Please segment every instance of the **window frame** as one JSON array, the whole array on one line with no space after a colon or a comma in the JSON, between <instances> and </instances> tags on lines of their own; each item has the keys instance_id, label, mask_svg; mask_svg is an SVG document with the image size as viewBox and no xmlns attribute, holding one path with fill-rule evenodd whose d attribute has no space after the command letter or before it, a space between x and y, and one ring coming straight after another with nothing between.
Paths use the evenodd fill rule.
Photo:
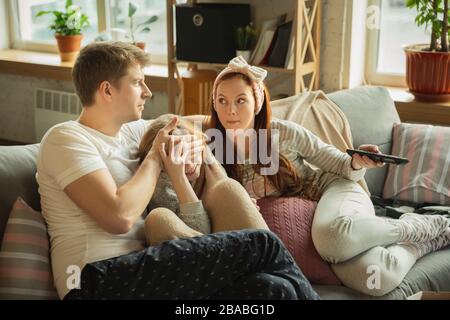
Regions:
<instances>
[{"instance_id":1,"label":"window frame","mask_svg":"<svg viewBox=\"0 0 450 320\"><path fill-rule=\"evenodd\" d=\"M377 28L371 29L367 28L366 55L366 66L365 71L366 77L365 77L368 84L375 85L380 85L396 87L407 87L405 76L400 74L390 73L377 72L378 62L379 41L380 33L380 26L376 27ZM371 6L377 6L381 12L381 0L368 0L368 8Z\"/></svg>"},{"instance_id":2,"label":"window frame","mask_svg":"<svg viewBox=\"0 0 450 320\"><path fill-rule=\"evenodd\" d=\"M48 44L32 41L22 40L19 33L15 25L18 25L12 20L16 19L14 12L18 12L18 10L14 10L13 6L19 5L20 0L7 1L7 9L10 18L9 20L10 40L11 48L13 49L29 51L34 51L52 53L58 53L58 49L56 43L52 44ZM98 34L110 29L111 18L110 15L110 0L95 0L97 4ZM150 51L149 53L152 58L152 62L156 64L167 64L167 54L155 54Z\"/></svg>"}]
</instances>

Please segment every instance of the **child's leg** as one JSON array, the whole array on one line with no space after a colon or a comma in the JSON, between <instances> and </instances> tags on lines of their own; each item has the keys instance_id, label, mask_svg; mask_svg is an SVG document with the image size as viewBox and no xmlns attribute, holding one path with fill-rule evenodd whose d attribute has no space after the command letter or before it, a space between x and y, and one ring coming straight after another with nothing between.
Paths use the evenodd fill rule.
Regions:
<instances>
[{"instance_id":1,"label":"child's leg","mask_svg":"<svg viewBox=\"0 0 450 320\"><path fill-rule=\"evenodd\" d=\"M265 221L248 194L241 184L231 178L226 178L219 181L206 189L202 198L204 206L210 217L213 232L217 232L233 230L250 229L262 229L269 230Z\"/></svg>"},{"instance_id":2,"label":"child's leg","mask_svg":"<svg viewBox=\"0 0 450 320\"><path fill-rule=\"evenodd\" d=\"M168 209L164 208L157 208L152 210L145 220L145 232L147 245L154 246L159 244L164 241L182 238L189 238L203 235L201 233L187 226L175 213Z\"/></svg>"}]
</instances>

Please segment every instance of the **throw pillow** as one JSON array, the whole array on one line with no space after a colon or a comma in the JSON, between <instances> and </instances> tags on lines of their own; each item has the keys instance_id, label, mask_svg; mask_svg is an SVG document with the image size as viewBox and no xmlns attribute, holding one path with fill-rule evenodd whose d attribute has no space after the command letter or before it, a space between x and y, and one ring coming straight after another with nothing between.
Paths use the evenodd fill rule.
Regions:
<instances>
[{"instance_id":1,"label":"throw pillow","mask_svg":"<svg viewBox=\"0 0 450 320\"><path fill-rule=\"evenodd\" d=\"M392 154L407 158L411 161L406 165L402 166L396 166L390 165L383 192L383 197L409 201L417 203L429 203L445 205L450 205L450 128L437 126L400 123L402 124L395 124L393 130L393 143Z\"/></svg>"},{"instance_id":2,"label":"throw pillow","mask_svg":"<svg viewBox=\"0 0 450 320\"><path fill-rule=\"evenodd\" d=\"M313 244L311 233L311 228L315 210L317 206L316 202L311 201L295 197L286 197L270 198L262 198L257 201L260 211L270 230L276 234L283 242L295 260L305 276L311 283L329 285L341 285L341 283L331 269L329 264L320 257Z\"/></svg>"},{"instance_id":3,"label":"throw pillow","mask_svg":"<svg viewBox=\"0 0 450 320\"><path fill-rule=\"evenodd\" d=\"M35 211L31 208L19 197L14 204L7 223L0 253L0 299L29 300L40 300L57 299L57 293L53 283L53 279L49 257L49 243L46 225L40 213Z\"/></svg>"}]
</instances>

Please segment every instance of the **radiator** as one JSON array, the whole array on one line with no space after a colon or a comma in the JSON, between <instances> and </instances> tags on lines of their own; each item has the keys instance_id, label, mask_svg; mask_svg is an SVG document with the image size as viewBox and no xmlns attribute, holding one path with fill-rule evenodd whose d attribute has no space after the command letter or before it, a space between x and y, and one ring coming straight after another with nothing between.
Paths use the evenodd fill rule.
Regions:
<instances>
[{"instance_id":1,"label":"radiator","mask_svg":"<svg viewBox=\"0 0 450 320\"><path fill-rule=\"evenodd\" d=\"M34 95L34 107L35 129L35 138L38 143L42 138L47 130L53 126L59 123L71 120L76 120L81 112L82 105L75 93L60 91L38 88L36 88Z\"/></svg>"}]
</instances>

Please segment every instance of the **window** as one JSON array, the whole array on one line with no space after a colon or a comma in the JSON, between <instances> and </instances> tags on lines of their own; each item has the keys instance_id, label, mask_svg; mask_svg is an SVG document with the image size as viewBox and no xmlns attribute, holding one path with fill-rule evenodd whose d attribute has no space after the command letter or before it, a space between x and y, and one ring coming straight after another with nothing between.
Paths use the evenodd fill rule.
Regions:
<instances>
[{"instance_id":1,"label":"window","mask_svg":"<svg viewBox=\"0 0 450 320\"><path fill-rule=\"evenodd\" d=\"M366 72L367 80L372 84L395 86L406 86L404 78L406 66L405 57L402 46L419 43L428 43L430 38L430 33L419 27L415 24L416 11L406 7L405 0L369 0L368 18L376 22L373 28L368 24L368 31L367 54L368 60Z\"/></svg>"},{"instance_id":2,"label":"window","mask_svg":"<svg viewBox=\"0 0 450 320\"><path fill-rule=\"evenodd\" d=\"M53 31L49 29L53 16L47 15L36 17L37 12L44 10L62 10L65 4L65 0L15 0L10 2L11 24L13 39L13 48L29 50L34 50L52 52L57 52ZM128 29L128 1L120 0L73 0L74 4L80 6L85 14L89 16L90 25L84 32L83 46L90 43L100 34L111 27ZM133 2L139 7L135 17L138 24L152 15L158 16L158 20L150 25L151 32L138 35L138 40L147 42L147 50L151 55L153 63L166 63L167 56L166 25L166 0L134 0ZM112 40L124 40L123 35L112 33Z\"/></svg>"},{"instance_id":3,"label":"window","mask_svg":"<svg viewBox=\"0 0 450 320\"><path fill-rule=\"evenodd\" d=\"M137 35L136 41L145 41L150 51L154 54L161 56L167 56L166 16L165 12L166 8L166 1L162 0L135 0L133 1L139 8L135 15L135 23L138 24L143 22L152 16L157 16L158 20L148 26L152 30L148 33L142 33ZM111 19L111 27L116 28L120 28L126 30L129 28L128 19L128 1L118 0L112 0L110 5Z\"/></svg>"}]
</instances>

